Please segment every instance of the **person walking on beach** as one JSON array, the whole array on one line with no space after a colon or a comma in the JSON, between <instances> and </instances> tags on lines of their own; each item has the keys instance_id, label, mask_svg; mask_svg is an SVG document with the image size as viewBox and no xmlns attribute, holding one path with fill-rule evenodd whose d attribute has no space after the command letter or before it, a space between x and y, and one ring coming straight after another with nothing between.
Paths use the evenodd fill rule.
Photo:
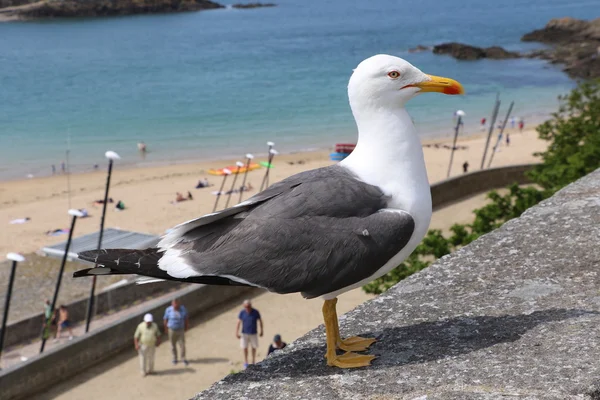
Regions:
<instances>
[{"instance_id":1,"label":"person walking on beach","mask_svg":"<svg viewBox=\"0 0 600 400\"><path fill-rule=\"evenodd\" d=\"M269 347L267 355L269 355L273 352L284 348L287 346L287 343L283 342L280 334L276 334L274 337L273 342Z\"/></svg>"},{"instance_id":2,"label":"person walking on beach","mask_svg":"<svg viewBox=\"0 0 600 400\"><path fill-rule=\"evenodd\" d=\"M507 148L510 144L510 137L509 133L507 133L506 138L506 142Z\"/></svg>"},{"instance_id":3,"label":"person walking on beach","mask_svg":"<svg viewBox=\"0 0 600 400\"><path fill-rule=\"evenodd\" d=\"M514 117L515 116L511 117L510 123L511 125L511 129L515 129L516 122L516 118Z\"/></svg>"},{"instance_id":4,"label":"person walking on beach","mask_svg":"<svg viewBox=\"0 0 600 400\"><path fill-rule=\"evenodd\" d=\"M524 121L522 118L519 122L519 127L520 133L522 133L524 128Z\"/></svg>"},{"instance_id":5,"label":"person walking on beach","mask_svg":"<svg viewBox=\"0 0 600 400\"><path fill-rule=\"evenodd\" d=\"M486 119L485 117L481 119L481 123L480 130L483 131L485 130L486 123Z\"/></svg>"},{"instance_id":6,"label":"person walking on beach","mask_svg":"<svg viewBox=\"0 0 600 400\"><path fill-rule=\"evenodd\" d=\"M58 314L59 318L58 317L57 331L55 341L59 339L61 335L61 331L68 328L69 334L69 340L73 340L73 334L70 320L69 319L69 313L67 307L61 304L58 310Z\"/></svg>"},{"instance_id":7,"label":"person walking on beach","mask_svg":"<svg viewBox=\"0 0 600 400\"><path fill-rule=\"evenodd\" d=\"M186 308L182 305L180 303L178 299L173 299L171 304L172 305L166 308L163 319L165 331L168 332L169 340L171 344L172 357L172 363L177 365L178 359L177 344L179 344L180 350L180 357L186 367L189 363L186 358L185 337L185 333L189 328L189 317Z\"/></svg>"},{"instance_id":8,"label":"person walking on beach","mask_svg":"<svg viewBox=\"0 0 600 400\"><path fill-rule=\"evenodd\" d=\"M467 173L468 171L469 164L468 161L465 161L462 166L463 168L463 173Z\"/></svg>"},{"instance_id":9,"label":"person walking on beach","mask_svg":"<svg viewBox=\"0 0 600 400\"><path fill-rule=\"evenodd\" d=\"M152 314L148 313L144 315L143 321L137 327L134 334L134 346L139 355L140 367L141 373L143 377L154 372L154 366L155 348L160 345L160 336L161 334L157 324L153 322L153 318Z\"/></svg>"},{"instance_id":10,"label":"person walking on beach","mask_svg":"<svg viewBox=\"0 0 600 400\"><path fill-rule=\"evenodd\" d=\"M236 328L236 336L240 341L241 348L243 349L244 359L244 370L248 365L248 346L252 346L252 364L255 364L256 350L258 347L258 336L263 337L263 323L259 311L253 308L250 300L246 299L243 303L243 307L238 316L238 320ZM257 326L260 322L260 333L258 334ZM242 327L241 334L240 333L240 326Z\"/></svg>"}]
</instances>

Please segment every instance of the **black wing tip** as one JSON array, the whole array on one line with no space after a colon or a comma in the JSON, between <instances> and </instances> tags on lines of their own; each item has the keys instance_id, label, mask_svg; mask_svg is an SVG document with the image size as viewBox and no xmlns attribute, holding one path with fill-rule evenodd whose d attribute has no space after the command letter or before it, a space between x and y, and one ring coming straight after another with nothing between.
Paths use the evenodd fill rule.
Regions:
<instances>
[{"instance_id":1,"label":"black wing tip","mask_svg":"<svg viewBox=\"0 0 600 400\"><path fill-rule=\"evenodd\" d=\"M112 269L108 267L94 267L96 268L91 268L75 271L73 274L73 278L85 277L103 275L117 274L121 274L121 272Z\"/></svg>"},{"instance_id":2,"label":"black wing tip","mask_svg":"<svg viewBox=\"0 0 600 400\"><path fill-rule=\"evenodd\" d=\"M85 251L78 253L78 258L86 261L95 262L99 254L99 251L95 250L88 250L90 251Z\"/></svg>"},{"instance_id":3,"label":"black wing tip","mask_svg":"<svg viewBox=\"0 0 600 400\"><path fill-rule=\"evenodd\" d=\"M79 270L74 272L73 273L73 278L85 277L86 276L90 276L92 275L88 272L94 268L90 268L88 269Z\"/></svg>"}]
</instances>

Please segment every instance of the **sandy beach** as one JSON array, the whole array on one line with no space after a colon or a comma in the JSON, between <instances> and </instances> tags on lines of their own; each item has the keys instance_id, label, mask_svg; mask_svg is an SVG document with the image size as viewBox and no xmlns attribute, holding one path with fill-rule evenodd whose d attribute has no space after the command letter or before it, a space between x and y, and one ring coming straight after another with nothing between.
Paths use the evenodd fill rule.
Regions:
<instances>
[{"instance_id":1,"label":"sandy beach","mask_svg":"<svg viewBox=\"0 0 600 400\"><path fill-rule=\"evenodd\" d=\"M212 211L216 196L210 193L217 190L223 178L206 174L207 169L235 164L235 160L224 160L217 162L122 169L117 162L114 169L109 196L116 201L122 200L127 208L119 213L110 205L106 219L106 226L160 235L176 224ZM67 178L64 174L50 177L1 182L0 188L0 223L5 225L0 231L0 255L13 251L24 253L34 252L45 246L66 240L66 235L56 236L47 236L46 231L69 228L70 219L66 212L69 208ZM98 231L102 206L93 206L94 200L102 199L106 173L103 167L98 172L70 175L71 208L87 208L91 217L77 221L76 236ZM511 142L509 148L503 143L494 157L493 166L499 166L535 162L536 158L531 153L545 149L545 143L537 138L537 132L532 129L522 133L510 132ZM327 151L311 152L279 155L274 161L274 167L269 174L272 183L299 172L332 164ZM459 140L458 145L468 147L455 152L451 176L462 174L462 164L468 160L470 172L479 169L485 139L483 135ZM424 149L430 183L445 179L451 150L431 146ZM265 168L248 173L248 180L256 189L244 194L244 198L254 195L262 180ZM177 191L187 195L188 190L193 194L193 200L172 204ZM195 189L196 183L205 176L214 187ZM23 224L8 224L12 220L27 217L31 220ZM450 138L426 143L450 144ZM239 195L233 195L230 205L237 203ZM219 208L223 207L226 200L222 197ZM226 189L230 186L233 178L229 178Z\"/></svg>"}]
</instances>

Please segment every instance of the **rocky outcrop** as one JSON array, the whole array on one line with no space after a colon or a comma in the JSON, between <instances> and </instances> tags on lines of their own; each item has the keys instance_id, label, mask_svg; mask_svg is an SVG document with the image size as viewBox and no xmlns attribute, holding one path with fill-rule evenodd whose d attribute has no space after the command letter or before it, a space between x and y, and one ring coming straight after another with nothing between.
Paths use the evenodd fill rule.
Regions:
<instances>
[{"instance_id":1,"label":"rocky outcrop","mask_svg":"<svg viewBox=\"0 0 600 400\"><path fill-rule=\"evenodd\" d=\"M207 0L48 0L20 6L0 9L0 13L7 17L23 19L83 17L91 17L159 13L193 11L223 8L220 4Z\"/></svg>"},{"instance_id":2,"label":"rocky outcrop","mask_svg":"<svg viewBox=\"0 0 600 400\"><path fill-rule=\"evenodd\" d=\"M521 41L533 41L551 44L564 43L569 43L576 39L583 40L596 40L600 41L600 18L590 21L580 20L568 17L553 19L543 28L526 34L522 37Z\"/></svg>"},{"instance_id":3,"label":"rocky outcrop","mask_svg":"<svg viewBox=\"0 0 600 400\"><path fill-rule=\"evenodd\" d=\"M600 18L590 21L585 21L567 17L568 18L552 19L545 27L526 34L522 37L521 41L533 41L552 45L549 49L536 50L526 55L529 57L545 59L553 63L563 64L565 72L574 78L582 78L587 79L600 77Z\"/></svg>"},{"instance_id":4,"label":"rocky outcrop","mask_svg":"<svg viewBox=\"0 0 600 400\"><path fill-rule=\"evenodd\" d=\"M23 5L37 2L39 0L0 0L0 9L10 7L14 7Z\"/></svg>"},{"instance_id":5,"label":"rocky outcrop","mask_svg":"<svg viewBox=\"0 0 600 400\"><path fill-rule=\"evenodd\" d=\"M426 51L431 49L431 47L429 46L421 45L417 45L417 46L408 50L409 53L414 53Z\"/></svg>"},{"instance_id":6,"label":"rocky outcrop","mask_svg":"<svg viewBox=\"0 0 600 400\"><path fill-rule=\"evenodd\" d=\"M247 4L233 4L231 8L244 9L260 8L267 7L274 7L277 5L273 3L249 3Z\"/></svg>"},{"instance_id":7,"label":"rocky outcrop","mask_svg":"<svg viewBox=\"0 0 600 400\"><path fill-rule=\"evenodd\" d=\"M554 64L564 64L563 70L573 78L580 78L587 79L600 77L600 18L589 21L568 18L552 19L545 27L526 34L522 37L522 41L533 41L548 44L549 48L536 50L523 54L508 51L498 46L483 48L455 42L439 44L433 47L433 53L449 55L460 60L477 60L485 58L494 59L505 59L523 57L544 59Z\"/></svg>"},{"instance_id":8,"label":"rocky outcrop","mask_svg":"<svg viewBox=\"0 0 600 400\"><path fill-rule=\"evenodd\" d=\"M449 55L460 60L476 60L484 58L499 59L503 59L516 58L520 57L520 54L508 51L500 47L496 46L486 48L482 48L461 43L453 42L449 43L443 43L433 47L433 54L442 54Z\"/></svg>"}]
</instances>

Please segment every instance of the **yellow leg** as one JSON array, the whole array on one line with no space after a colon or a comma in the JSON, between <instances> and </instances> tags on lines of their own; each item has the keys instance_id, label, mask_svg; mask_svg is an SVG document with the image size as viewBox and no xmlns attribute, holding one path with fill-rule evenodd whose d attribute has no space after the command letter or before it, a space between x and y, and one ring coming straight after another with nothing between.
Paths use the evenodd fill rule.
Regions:
<instances>
[{"instance_id":1,"label":"yellow leg","mask_svg":"<svg viewBox=\"0 0 600 400\"><path fill-rule=\"evenodd\" d=\"M365 338L357 336L350 337L346 339L342 339L339 331L339 327L337 314L336 310L337 298L330 300L334 303L333 308L334 316L336 323L336 347L339 349L350 352L359 351L364 351L368 349L372 344L376 342L376 339L372 338Z\"/></svg>"},{"instance_id":2,"label":"yellow leg","mask_svg":"<svg viewBox=\"0 0 600 400\"><path fill-rule=\"evenodd\" d=\"M337 355L336 350L339 333L339 327L335 309L337 301L337 299L325 300L323 307L323 315L325 324L327 343L327 350L326 357L328 366L336 366L340 368L352 368L368 366L375 356L367 355L362 355L350 352L348 352L340 356Z\"/></svg>"}]
</instances>

